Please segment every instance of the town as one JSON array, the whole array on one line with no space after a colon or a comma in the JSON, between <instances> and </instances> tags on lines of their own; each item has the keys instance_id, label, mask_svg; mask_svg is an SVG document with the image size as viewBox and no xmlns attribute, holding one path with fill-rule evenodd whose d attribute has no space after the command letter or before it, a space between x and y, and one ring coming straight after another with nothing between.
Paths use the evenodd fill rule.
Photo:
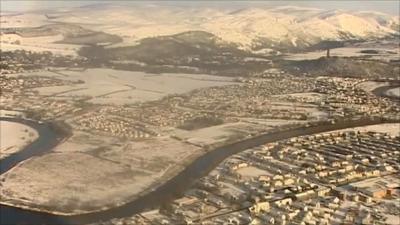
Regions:
<instances>
[{"instance_id":1,"label":"town","mask_svg":"<svg viewBox=\"0 0 400 225\"><path fill-rule=\"evenodd\" d=\"M94 180L84 186L87 190L102 186L104 182L102 177L92 173L85 165L115 164L96 169L102 173L110 173L109 189L129 200L145 194L181 171L199 157L219 147L267 134L316 126L327 123L333 125L348 120L378 119L384 121L399 121L400 104L392 98L378 96L373 90L388 83L356 78L296 76L278 68L266 70L261 74L233 78L212 76L169 74L156 75L125 72L109 69L88 69L77 66L72 68L53 67L51 63L43 68L28 68L23 63L17 67L2 68L0 77L1 91L1 111L22 112L22 118L49 123L67 136L54 152L29 161L2 175L3 203L14 204L14 199L25 198L24 207L31 207L30 201L38 203L31 193L44 193L38 210L53 208L53 212L68 215L121 204L120 200L104 198L111 192L102 190L101 194L81 198L81 203L64 194L74 190L73 186L60 184L65 180L61 177L40 183L54 171L75 176L87 176ZM391 225L398 215L399 180L398 173L400 139L398 133L386 134L394 124L383 125L380 131L348 130L297 137L260 145L229 157L207 175L196 182L177 199L161 205L158 209L143 212L132 217L117 218L95 224L305 224L315 224L370 223L379 220ZM138 90L137 83L154 78L154 84L171 76L192 82L193 87L184 92L176 92L175 83L163 85L161 91L144 87ZM16 178L24 179L25 183L36 184L32 190L19 190ZM37 174L25 174L23 169L29 165ZM15 64L13 57L5 58L6 64ZM72 163L58 164L66 158L73 158ZM51 193L42 188L38 183L45 186L52 186ZM97 201L98 206L92 206L90 198ZM101 82L94 82L92 75ZM72 207L72 202L78 206Z\"/></svg>"},{"instance_id":2,"label":"town","mask_svg":"<svg viewBox=\"0 0 400 225\"><path fill-rule=\"evenodd\" d=\"M13 74L1 75L0 80L2 87L2 109L25 111L41 120L67 120L77 130L94 132L99 131L99 135L109 135L127 138L146 138L163 134L168 135L171 129L177 129L190 126L192 130L238 122L251 122L258 128L256 133L252 132L252 136L266 131L262 128L263 120L284 120L299 124L311 122L329 120L333 122L344 118L381 117L396 119L400 110L399 104L387 98L380 98L359 86L366 80L353 78L321 77L317 78L297 77L277 71L274 78L268 77L251 77L236 79L237 84L197 89L187 93L169 95L157 100L140 103L133 103L121 105L109 103L103 104L90 102L95 96L86 94L70 95L63 95L69 92L85 90L79 86L84 84L84 80L64 78L62 72L52 71L46 71L46 75L33 75L38 72L19 73L16 69ZM39 92L40 88L50 88L67 87L72 87L65 91L43 94ZM202 123L201 127L197 127L193 124L196 120ZM36 104L39 100L42 104Z\"/></svg>"},{"instance_id":3,"label":"town","mask_svg":"<svg viewBox=\"0 0 400 225\"><path fill-rule=\"evenodd\" d=\"M105 4L66 9L58 8L17 13L1 12L0 109L1 146L0 187L0 224L119 225L246 225L324 225L355 224L398 225L400 214L400 110L398 17L380 13L295 7L254 7L239 9L161 7L163 11L157 11L157 4L129 7Z\"/></svg>"},{"instance_id":4,"label":"town","mask_svg":"<svg viewBox=\"0 0 400 225\"><path fill-rule=\"evenodd\" d=\"M132 218L122 219L100 224L121 224L125 221L137 224L271 224L397 224L400 210L398 199L400 195L399 189L400 185L399 176L400 137L392 134L368 131L339 131L295 138L285 141L267 144L250 149L228 158L208 175L196 183L193 188L185 192L184 196L157 210L145 212Z\"/></svg>"}]
</instances>

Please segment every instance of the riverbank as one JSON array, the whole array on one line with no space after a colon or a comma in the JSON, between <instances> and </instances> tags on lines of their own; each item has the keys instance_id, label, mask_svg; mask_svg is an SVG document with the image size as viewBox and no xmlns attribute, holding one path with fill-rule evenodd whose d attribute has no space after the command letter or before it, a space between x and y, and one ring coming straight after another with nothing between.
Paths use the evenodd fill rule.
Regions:
<instances>
[{"instance_id":1,"label":"riverbank","mask_svg":"<svg viewBox=\"0 0 400 225\"><path fill-rule=\"evenodd\" d=\"M392 82L386 81L366 81L359 84L357 86L365 91L370 92L377 96L390 98L398 101L400 98L400 82L398 81L390 81Z\"/></svg>"},{"instance_id":2,"label":"riverbank","mask_svg":"<svg viewBox=\"0 0 400 225\"><path fill-rule=\"evenodd\" d=\"M390 98L396 101L398 101L400 98L400 89L399 85L389 85L387 86L382 86L377 88L372 91L375 95L382 97L385 97Z\"/></svg>"},{"instance_id":3,"label":"riverbank","mask_svg":"<svg viewBox=\"0 0 400 225\"><path fill-rule=\"evenodd\" d=\"M12 154L16 153L37 139L38 135L37 131L26 125L14 122L6 121L0 121L0 160L7 157Z\"/></svg>"},{"instance_id":4,"label":"riverbank","mask_svg":"<svg viewBox=\"0 0 400 225\"><path fill-rule=\"evenodd\" d=\"M159 207L160 205L173 199L185 190L190 187L193 182L202 177L210 171L228 156L258 145L298 136L336 130L361 126L379 124L387 121L380 119L363 119L354 121L340 121L335 124L327 123L322 123L309 127L283 131L275 133L263 135L214 149L195 159L177 175L167 181L156 188L141 196L137 199L121 206L107 209L103 211L71 216L59 216L41 212L36 212L18 209L6 206L1 206L2 212L11 213L8 215L16 215L14 216L7 216L7 222L13 222L24 221L33 221L36 223L51 224L53 220L60 224L77 224L86 223L118 217L124 217L141 212L148 209Z\"/></svg>"},{"instance_id":5,"label":"riverbank","mask_svg":"<svg viewBox=\"0 0 400 225\"><path fill-rule=\"evenodd\" d=\"M94 137L84 139L86 146L76 140L82 140L85 134L79 133L57 146L49 153L28 159L0 176L2 187L0 191L2 197L1 202L8 205L21 206L33 210L49 212L59 215L76 215L96 212L120 206L140 197L145 192L172 177L165 174L170 175L170 170L176 167L181 170L179 164L171 161L165 154L173 154L166 149L174 148L181 155L180 159L186 160L185 155L190 156L202 151L197 147L188 145L166 137L161 137L150 141L134 142L121 146L113 146L118 140L104 137L100 140ZM150 159L155 157L154 162L149 162L136 160L137 154Z\"/></svg>"},{"instance_id":6,"label":"riverbank","mask_svg":"<svg viewBox=\"0 0 400 225\"><path fill-rule=\"evenodd\" d=\"M66 134L58 131L54 131L54 125L50 123L39 123L35 121L27 119L10 117L0 117L0 121L16 123L29 127L37 133L37 138L33 141L27 145L21 150L1 159L0 164L0 174L3 174L21 162L34 156L42 154L52 150L56 146L60 143L66 138Z\"/></svg>"}]
</instances>

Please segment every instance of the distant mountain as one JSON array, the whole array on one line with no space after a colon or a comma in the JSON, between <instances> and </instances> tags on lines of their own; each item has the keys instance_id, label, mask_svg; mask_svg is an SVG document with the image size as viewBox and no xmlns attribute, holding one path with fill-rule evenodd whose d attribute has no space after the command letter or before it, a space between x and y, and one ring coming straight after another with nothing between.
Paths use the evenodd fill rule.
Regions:
<instances>
[{"instance_id":1,"label":"distant mountain","mask_svg":"<svg viewBox=\"0 0 400 225\"><path fill-rule=\"evenodd\" d=\"M115 59L136 59L148 63L161 60L165 62L167 61L186 60L189 62L195 60L203 61L208 59L206 57L221 55L220 56L226 55L224 56L243 54L249 55L247 53L238 49L236 45L225 42L213 34L202 31L190 31L168 36L162 36L142 39L136 46L110 48L107 54Z\"/></svg>"},{"instance_id":2,"label":"distant mountain","mask_svg":"<svg viewBox=\"0 0 400 225\"><path fill-rule=\"evenodd\" d=\"M203 31L219 37L222 41L236 45L241 49L266 54L274 50L286 52L304 50L321 46L321 42L339 42L375 40L391 37L399 37L400 27L399 17L377 12L358 12L338 10L323 10L319 9L288 6L271 8L245 8L237 10L232 10L217 7L211 8L204 7L196 8L159 5L138 3L133 5L123 6L112 4L96 4L77 8L49 10L45 12L35 12L14 16L1 16L2 28L24 27L41 28L45 25L62 24L78 25L86 30L104 33L96 36L97 40L113 39L112 43L118 42L116 36L123 39L124 46L132 45L142 39L173 35L190 31ZM88 43L87 38L69 40L68 43ZM115 35L104 39L105 34ZM60 27L52 27L51 31Z\"/></svg>"},{"instance_id":3,"label":"distant mountain","mask_svg":"<svg viewBox=\"0 0 400 225\"><path fill-rule=\"evenodd\" d=\"M202 31L188 31L182 33L166 36L162 36L142 39L135 46L111 47L109 46L105 48L98 46L84 47L79 52L80 55L92 60L93 64L107 64L111 66L123 69L140 69L159 68L163 67L162 71L181 71L217 74L242 75L250 71L256 71L260 72L270 67L270 60L246 51L239 49L236 44L226 42L213 34Z\"/></svg>"},{"instance_id":4,"label":"distant mountain","mask_svg":"<svg viewBox=\"0 0 400 225\"><path fill-rule=\"evenodd\" d=\"M315 45L322 41L372 40L386 37L399 35L399 17L376 12L356 12L337 10L326 10L288 6L272 8L246 8L235 11L216 8L184 8L168 6L140 5L134 7L103 4L99 5L89 6L57 14L55 21L85 23L87 27L126 38L139 40L143 38L165 35L171 35L187 31L196 30L211 33L221 38L222 40L240 45L244 49L261 50L265 48L279 49L283 50L300 49Z\"/></svg>"},{"instance_id":5,"label":"distant mountain","mask_svg":"<svg viewBox=\"0 0 400 225\"><path fill-rule=\"evenodd\" d=\"M205 25L208 30L226 40L239 43L243 45L254 49L269 48L287 49L296 48L303 48L317 44L322 41L331 40L339 41L376 39L399 34L399 31L393 30L393 25L399 22L392 17L382 17L376 20L365 15L357 15L349 12L335 11L320 11L313 9L307 10L303 10L299 14L299 9L291 10L287 8L283 9L268 10L256 9L241 11L233 15L221 17Z\"/></svg>"}]
</instances>

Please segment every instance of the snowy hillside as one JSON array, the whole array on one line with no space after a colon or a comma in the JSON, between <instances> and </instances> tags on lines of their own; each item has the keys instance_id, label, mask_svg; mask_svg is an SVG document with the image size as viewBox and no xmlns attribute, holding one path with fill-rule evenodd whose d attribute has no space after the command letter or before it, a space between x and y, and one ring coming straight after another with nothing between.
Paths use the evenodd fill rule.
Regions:
<instances>
[{"instance_id":1,"label":"snowy hillside","mask_svg":"<svg viewBox=\"0 0 400 225\"><path fill-rule=\"evenodd\" d=\"M183 8L168 6L142 5L133 7L109 5L105 4L88 6L66 10L56 10L46 13L47 20L40 19L43 24L51 22L62 22L79 24L85 28L117 35L124 39L124 44L133 44L144 38L165 35L170 35L192 30L206 31L219 37L224 41L237 43L243 48L261 51L265 48L266 50L280 46L293 47L304 47L311 46L325 40L333 40L340 41L352 39L376 39L399 34L399 18L381 13L374 12L327 11L322 9L294 7L289 6L270 8L247 8L233 11L219 8ZM2 23L10 19L15 26L22 26L15 22L15 18L2 16ZM28 15L31 21L32 15Z\"/></svg>"}]
</instances>

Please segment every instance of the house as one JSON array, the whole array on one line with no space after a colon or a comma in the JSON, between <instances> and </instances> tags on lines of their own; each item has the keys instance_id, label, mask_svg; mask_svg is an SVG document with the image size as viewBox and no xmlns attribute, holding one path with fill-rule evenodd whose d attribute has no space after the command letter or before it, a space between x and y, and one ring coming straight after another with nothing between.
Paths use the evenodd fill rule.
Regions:
<instances>
[{"instance_id":1,"label":"house","mask_svg":"<svg viewBox=\"0 0 400 225\"><path fill-rule=\"evenodd\" d=\"M291 205L293 201L292 200L291 198L284 198L279 200L278 200L274 202L277 206L290 205Z\"/></svg>"},{"instance_id":2,"label":"house","mask_svg":"<svg viewBox=\"0 0 400 225\"><path fill-rule=\"evenodd\" d=\"M270 208L270 203L266 201L262 202L255 203L253 206L252 205L249 209L249 211L253 214L257 214L261 212L268 212Z\"/></svg>"}]
</instances>

